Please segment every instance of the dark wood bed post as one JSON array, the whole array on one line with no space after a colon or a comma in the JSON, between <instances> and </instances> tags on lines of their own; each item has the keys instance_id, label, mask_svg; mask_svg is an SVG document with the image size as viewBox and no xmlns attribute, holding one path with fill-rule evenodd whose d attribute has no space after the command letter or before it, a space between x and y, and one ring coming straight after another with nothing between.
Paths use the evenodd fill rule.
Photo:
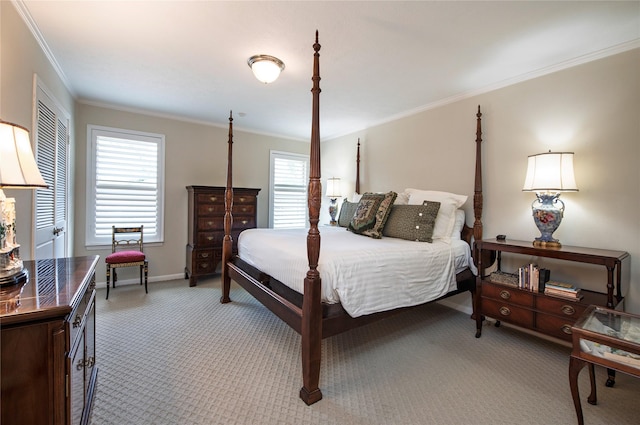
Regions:
<instances>
[{"instance_id":1,"label":"dark wood bed post","mask_svg":"<svg viewBox=\"0 0 640 425\"><path fill-rule=\"evenodd\" d=\"M473 232L474 240L480 240L483 236L483 226L482 221L483 203L482 170L481 148L482 138L481 118L482 116L480 105L478 105L477 119L476 142L476 161L475 174L474 197L473 205L474 207L474 221Z\"/></svg>"},{"instance_id":2,"label":"dark wood bed post","mask_svg":"<svg viewBox=\"0 0 640 425\"><path fill-rule=\"evenodd\" d=\"M355 193L360 195L360 138L358 138L357 146L356 167Z\"/></svg>"},{"instance_id":3,"label":"dark wood bed post","mask_svg":"<svg viewBox=\"0 0 640 425\"><path fill-rule=\"evenodd\" d=\"M232 249L233 241L231 235L231 231L233 224L232 210L233 202L232 171L232 156L233 134L233 124L232 111L230 111L229 122L228 147L228 159L227 180L225 194L224 238L222 245L222 295L220 299L220 303L228 303L231 301L229 296L230 290L230 277L228 273L228 262L232 256Z\"/></svg>"},{"instance_id":4,"label":"dark wood bed post","mask_svg":"<svg viewBox=\"0 0 640 425\"><path fill-rule=\"evenodd\" d=\"M308 191L308 202L310 227L307 238L307 250L309 265L309 269L304 280L304 294L302 308L302 321L301 325L303 386L300 391L300 398L308 405L315 403L323 397L319 387L319 381L321 358L322 323L321 280L317 268L320 251L320 234L318 228L322 189L321 184L319 117L319 97L320 93L319 52L321 47L318 41L318 31L316 31L316 37L314 45L313 86L311 91L313 96L311 142L310 151L310 173Z\"/></svg>"}]
</instances>

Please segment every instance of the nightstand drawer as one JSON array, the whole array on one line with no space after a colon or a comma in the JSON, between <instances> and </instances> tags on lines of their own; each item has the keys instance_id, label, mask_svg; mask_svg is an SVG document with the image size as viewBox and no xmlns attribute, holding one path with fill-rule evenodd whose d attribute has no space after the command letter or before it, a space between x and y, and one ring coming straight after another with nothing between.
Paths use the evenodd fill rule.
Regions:
<instances>
[{"instance_id":1,"label":"nightstand drawer","mask_svg":"<svg viewBox=\"0 0 640 425\"><path fill-rule=\"evenodd\" d=\"M483 283L482 288L482 297L491 298L503 302L529 307L533 307L534 296L527 292L501 285L496 285L488 283Z\"/></svg>"},{"instance_id":2,"label":"nightstand drawer","mask_svg":"<svg viewBox=\"0 0 640 425\"><path fill-rule=\"evenodd\" d=\"M586 306L577 302L559 299L547 296L549 297L538 297L536 304L537 309L544 312L558 316L565 317L574 321L586 310Z\"/></svg>"},{"instance_id":3,"label":"nightstand drawer","mask_svg":"<svg viewBox=\"0 0 640 425\"><path fill-rule=\"evenodd\" d=\"M571 340L571 327L575 322L576 320L572 318L562 318L544 314L538 313L536 317L536 329L548 335L554 336L566 340Z\"/></svg>"},{"instance_id":4,"label":"nightstand drawer","mask_svg":"<svg viewBox=\"0 0 640 425\"><path fill-rule=\"evenodd\" d=\"M515 305L503 303L495 300L483 298L482 301L482 310L485 315L500 320L522 326L531 327L533 324L533 312L529 310L521 308Z\"/></svg>"}]
</instances>

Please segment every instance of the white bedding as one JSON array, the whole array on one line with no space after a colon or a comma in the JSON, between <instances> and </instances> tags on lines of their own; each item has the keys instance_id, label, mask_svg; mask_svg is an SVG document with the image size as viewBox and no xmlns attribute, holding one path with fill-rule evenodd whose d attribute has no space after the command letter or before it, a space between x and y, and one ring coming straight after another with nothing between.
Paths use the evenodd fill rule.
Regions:
<instances>
[{"instance_id":1,"label":"white bedding","mask_svg":"<svg viewBox=\"0 0 640 425\"><path fill-rule=\"evenodd\" d=\"M329 303L340 303L352 317L408 306L420 304L433 300L456 288L455 274L468 267L477 274L472 261L469 245L459 239L448 242L438 241L431 243L409 241L386 237L376 239L354 234L341 227L323 226L319 228L321 236L321 247L318 268L322 284L322 300ZM262 229L250 229L242 232L238 240L239 257L248 263L297 291L303 294L304 279L309 268L306 242L308 229L286 230Z\"/></svg>"}]
</instances>

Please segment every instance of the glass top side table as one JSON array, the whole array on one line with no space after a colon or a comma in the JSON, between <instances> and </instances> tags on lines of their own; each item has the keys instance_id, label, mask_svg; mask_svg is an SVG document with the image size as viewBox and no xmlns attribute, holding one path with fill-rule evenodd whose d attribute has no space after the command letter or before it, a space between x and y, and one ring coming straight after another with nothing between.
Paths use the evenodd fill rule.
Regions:
<instances>
[{"instance_id":1,"label":"glass top side table","mask_svg":"<svg viewBox=\"0 0 640 425\"><path fill-rule=\"evenodd\" d=\"M572 328L572 351L570 359L569 374L570 385L579 425L584 423L579 396L577 379L581 369L588 364L591 384L591 393L587 399L590 404L597 404L594 364L635 376L640 378L640 316L592 305L586 309L581 317ZM611 372L606 386L614 386L614 376Z\"/></svg>"}]
</instances>

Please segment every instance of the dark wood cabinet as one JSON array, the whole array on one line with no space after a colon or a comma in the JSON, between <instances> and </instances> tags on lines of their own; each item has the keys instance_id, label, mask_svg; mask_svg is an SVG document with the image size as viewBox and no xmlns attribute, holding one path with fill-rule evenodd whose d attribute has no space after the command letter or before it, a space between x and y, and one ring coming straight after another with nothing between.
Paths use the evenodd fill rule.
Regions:
<instances>
[{"instance_id":1,"label":"dark wood cabinet","mask_svg":"<svg viewBox=\"0 0 640 425\"><path fill-rule=\"evenodd\" d=\"M208 186L187 186L188 196L188 243L186 249L186 256L185 279L189 279L189 286L195 286L199 277L215 273L222 258L222 243L224 235L225 188ZM233 252L237 254L237 239L242 230L257 227L257 197L260 189L234 188L233 205L232 211L233 217L233 224L231 234L233 241Z\"/></svg>"},{"instance_id":2,"label":"dark wood cabinet","mask_svg":"<svg viewBox=\"0 0 640 425\"><path fill-rule=\"evenodd\" d=\"M622 303L623 299L621 288L622 262L630 257L627 252L568 246L557 248L534 247L532 242L507 240L508 241L482 240L475 243L479 253L478 274L476 282L476 319L477 331L476 336L480 338L483 315L489 317L528 329L571 342L571 329L589 305L614 308ZM604 266L603 292L581 289L584 298L577 301L548 296L541 292L535 292L492 282L485 274L485 269L491 265L482 263L482 259L490 258L486 251L493 251L500 260L502 253L521 254L524 258L539 257ZM573 282L580 288L579 282Z\"/></svg>"},{"instance_id":3,"label":"dark wood cabinet","mask_svg":"<svg viewBox=\"0 0 640 425\"><path fill-rule=\"evenodd\" d=\"M95 272L98 256L30 261L25 261L24 265L29 273L29 280L21 285L0 288L1 362L1 424L64 424L68 425L85 424L89 421L97 375L95 351Z\"/></svg>"}]
</instances>

